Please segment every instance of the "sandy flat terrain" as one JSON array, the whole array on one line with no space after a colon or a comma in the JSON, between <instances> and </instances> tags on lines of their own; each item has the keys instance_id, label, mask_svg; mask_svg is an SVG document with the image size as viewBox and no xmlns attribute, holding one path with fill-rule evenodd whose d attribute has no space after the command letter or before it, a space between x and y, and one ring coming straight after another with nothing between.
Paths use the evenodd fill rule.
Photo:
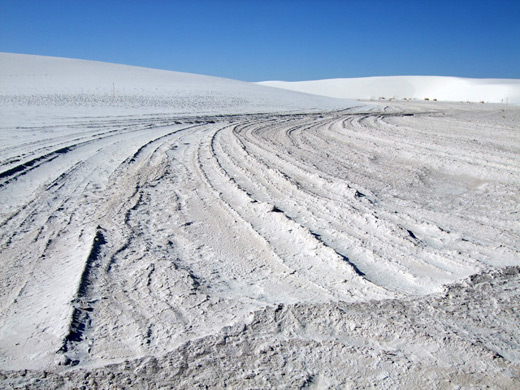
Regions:
<instances>
[{"instance_id":1,"label":"sandy flat terrain","mask_svg":"<svg viewBox=\"0 0 520 390\"><path fill-rule=\"evenodd\" d=\"M138 115L82 115L48 102L44 122L38 122L33 102L15 102L11 95L3 109L12 118L1 126L0 221L0 382L5 388L225 388L468 388L472 386L510 389L520 386L520 335L518 324L520 269L520 226L518 222L520 183L520 109L514 106L431 102L355 103L333 108L330 101L316 101L298 114L293 107L265 112L234 114L145 112ZM13 120L25 110L29 115L17 127Z\"/></svg>"}]
</instances>

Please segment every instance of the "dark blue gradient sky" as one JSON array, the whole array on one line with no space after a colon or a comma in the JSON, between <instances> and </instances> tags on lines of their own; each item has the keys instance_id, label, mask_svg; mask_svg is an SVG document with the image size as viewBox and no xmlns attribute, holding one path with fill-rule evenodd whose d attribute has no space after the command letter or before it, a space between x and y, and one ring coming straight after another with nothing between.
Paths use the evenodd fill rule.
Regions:
<instances>
[{"instance_id":1,"label":"dark blue gradient sky","mask_svg":"<svg viewBox=\"0 0 520 390\"><path fill-rule=\"evenodd\" d=\"M249 81L274 80L290 81L344 77L399 75L432 75L489 78L520 78L520 1L460 1L358 0L354 1L266 0L261 1L215 0L168 1L164 0L54 0L50 1L0 0L0 51L87 59L218 76Z\"/></svg>"}]
</instances>

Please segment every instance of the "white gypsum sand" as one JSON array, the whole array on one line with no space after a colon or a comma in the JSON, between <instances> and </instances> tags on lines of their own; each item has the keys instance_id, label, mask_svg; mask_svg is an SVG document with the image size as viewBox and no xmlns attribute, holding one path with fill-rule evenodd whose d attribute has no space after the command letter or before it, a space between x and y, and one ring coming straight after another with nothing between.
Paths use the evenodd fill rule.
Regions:
<instances>
[{"instance_id":1,"label":"white gypsum sand","mask_svg":"<svg viewBox=\"0 0 520 390\"><path fill-rule=\"evenodd\" d=\"M265 81L256 84L323 96L346 99L385 100L392 99L403 100L407 99L416 100L439 100L444 101L513 104L520 104L520 80L514 79L477 79L453 77L429 76L386 76L384 77L375 77L331 79L295 82L277 81Z\"/></svg>"},{"instance_id":2,"label":"white gypsum sand","mask_svg":"<svg viewBox=\"0 0 520 390\"><path fill-rule=\"evenodd\" d=\"M48 121L53 125L59 120L77 117L128 116L141 116L162 114L195 115L210 114L214 115L271 112L283 111L336 109L348 107L353 104L337 99L321 99L303 94L273 89L239 81L207 76L91 61L5 53L0 53L0 87L2 123L20 126L33 123L44 124Z\"/></svg>"},{"instance_id":3,"label":"white gypsum sand","mask_svg":"<svg viewBox=\"0 0 520 390\"><path fill-rule=\"evenodd\" d=\"M520 182L520 109L509 106L419 102L361 105L221 79L92 62L3 54L1 115L9 120L0 122L0 235L1 241L0 380L4 387L54 388L167 387L181 388L358 387L404 388L488 385L497 388L513 388L519 385L520 338L518 331L519 252L518 197ZM108 74L127 90L119 99L96 92L96 83ZM35 73L33 83L15 82L18 73L21 80ZM49 83L54 68L62 74ZM64 88L74 83L81 93Z\"/></svg>"}]
</instances>

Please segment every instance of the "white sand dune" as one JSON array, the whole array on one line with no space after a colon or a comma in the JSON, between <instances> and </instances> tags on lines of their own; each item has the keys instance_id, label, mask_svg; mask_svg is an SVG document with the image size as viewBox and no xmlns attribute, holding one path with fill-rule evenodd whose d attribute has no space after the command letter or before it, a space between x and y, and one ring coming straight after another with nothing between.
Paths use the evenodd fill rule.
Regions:
<instances>
[{"instance_id":1,"label":"white sand dune","mask_svg":"<svg viewBox=\"0 0 520 390\"><path fill-rule=\"evenodd\" d=\"M20 120L36 117L40 120L47 118L85 116L116 115L138 115L163 113L189 115L212 114L232 114L287 111L304 109L309 110L338 109L352 106L352 103L341 100L306 95L289 91L275 90L250 83L215 77L92 61L7 53L0 53L0 111L4 124L14 116L14 123L20 124ZM20 107L31 107L20 115Z\"/></svg>"},{"instance_id":2,"label":"white sand dune","mask_svg":"<svg viewBox=\"0 0 520 390\"><path fill-rule=\"evenodd\" d=\"M0 58L0 383L1 389L232 388L518 388L520 384L520 339L517 316L520 311L520 226L518 222L518 195L520 191L520 107L436 102L374 102L369 104L309 95L225 79L78 60L3 54Z\"/></svg>"},{"instance_id":3,"label":"white sand dune","mask_svg":"<svg viewBox=\"0 0 520 390\"><path fill-rule=\"evenodd\" d=\"M344 78L294 82L276 81L265 81L257 84L323 96L348 99L417 99L422 100L427 99L431 100L435 99L446 101L478 102L520 104L520 80L514 79L479 79L433 76L390 76L386 77Z\"/></svg>"}]
</instances>

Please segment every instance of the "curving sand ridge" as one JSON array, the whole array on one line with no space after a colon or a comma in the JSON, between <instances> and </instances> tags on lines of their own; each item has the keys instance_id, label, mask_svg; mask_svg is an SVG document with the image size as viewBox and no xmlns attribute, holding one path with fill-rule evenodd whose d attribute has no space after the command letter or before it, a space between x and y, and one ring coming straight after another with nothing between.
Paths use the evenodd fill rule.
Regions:
<instances>
[{"instance_id":1,"label":"curving sand ridge","mask_svg":"<svg viewBox=\"0 0 520 390\"><path fill-rule=\"evenodd\" d=\"M375 103L354 107L352 103L273 89L219 81L228 87L208 87L207 95L243 96L242 105L219 104L219 99L203 99L172 88L169 93L187 105L169 106L153 93L143 99L137 89L104 107L95 92L77 95L52 90L37 102L12 96L36 96L34 90L7 96L1 112L11 119L0 124L0 384L7 388L225 388L370 388L440 388L482 386L507 389L518 387L520 374L520 340L517 314L520 309L520 229L518 223L520 111L517 107L429 102ZM69 60L70 70L78 75L92 63ZM261 104L243 94L248 91L266 95ZM198 77L193 88L203 88Z\"/></svg>"},{"instance_id":2,"label":"curving sand ridge","mask_svg":"<svg viewBox=\"0 0 520 390\"><path fill-rule=\"evenodd\" d=\"M265 81L256 84L323 96L348 99L396 99L400 100L407 99L430 100L437 99L442 101L499 103L508 104L520 104L520 80L514 79L477 79L434 76L388 76L386 77L374 77L341 79L331 79L295 82L275 81Z\"/></svg>"}]
</instances>

